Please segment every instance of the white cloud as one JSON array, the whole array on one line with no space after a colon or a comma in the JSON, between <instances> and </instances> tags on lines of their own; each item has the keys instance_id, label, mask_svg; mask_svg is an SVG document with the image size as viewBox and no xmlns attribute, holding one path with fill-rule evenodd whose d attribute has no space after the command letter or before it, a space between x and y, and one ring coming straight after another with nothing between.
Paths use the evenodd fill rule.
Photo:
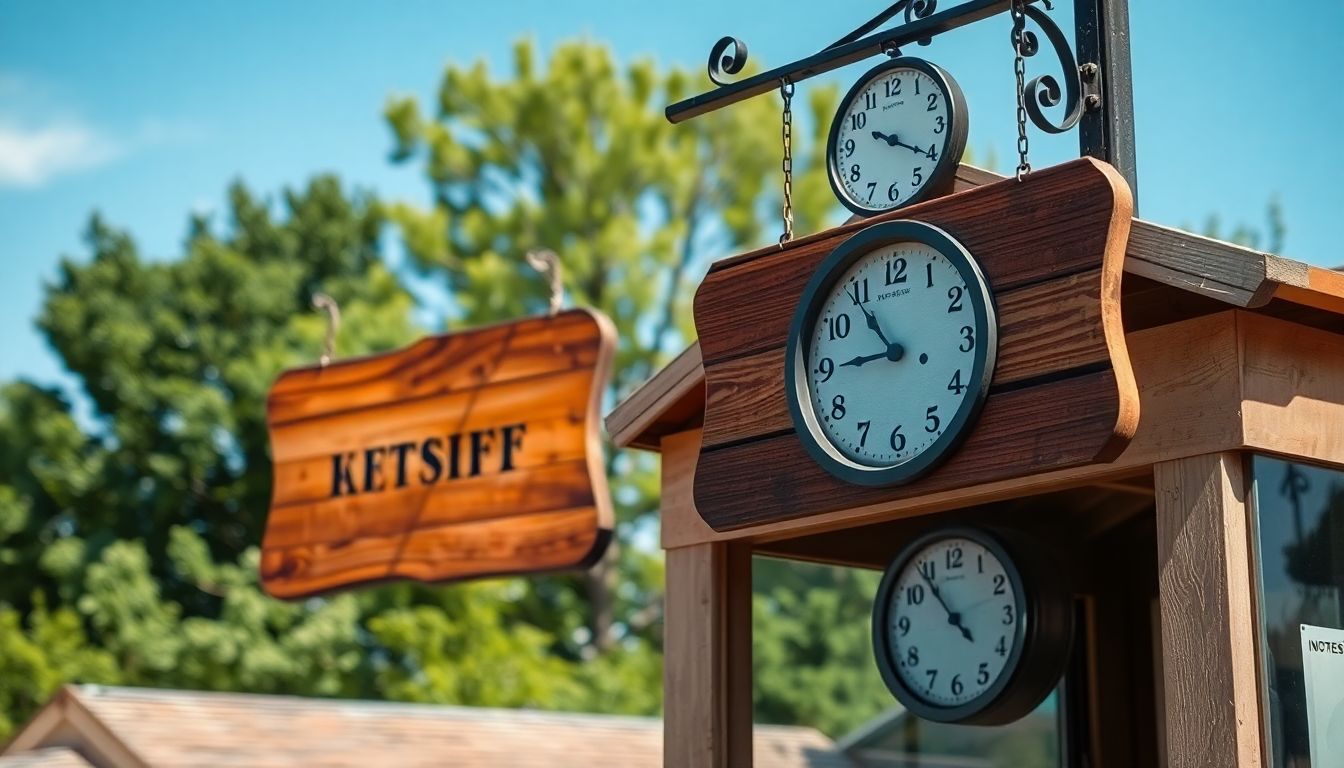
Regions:
<instances>
[{"instance_id":1,"label":"white cloud","mask_svg":"<svg viewBox=\"0 0 1344 768\"><path fill-rule=\"evenodd\" d=\"M122 149L115 141L78 122L55 123L39 127L26 127L11 123L0 122L0 186L38 187L58 176L89 169L106 164L122 154Z\"/></svg>"}]
</instances>

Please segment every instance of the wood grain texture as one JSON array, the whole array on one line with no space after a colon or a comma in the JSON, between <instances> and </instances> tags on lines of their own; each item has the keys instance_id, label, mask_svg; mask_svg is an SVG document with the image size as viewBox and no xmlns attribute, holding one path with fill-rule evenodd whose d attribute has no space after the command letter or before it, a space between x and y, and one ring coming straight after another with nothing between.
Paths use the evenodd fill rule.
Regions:
<instances>
[{"instance_id":1,"label":"wood grain texture","mask_svg":"<svg viewBox=\"0 0 1344 768\"><path fill-rule=\"evenodd\" d=\"M751 551L742 544L706 544L667 551L664 635L664 764L672 768L734 768L752 765L751 650Z\"/></svg>"},{"instance_id":2,"label":"wood grain texture","mask_svg":"<svg viewBox=\"0 0 1344 768\"><path fill-rule=\"evenodd\" d=\"M655 451L660 449L659 442L663 436L699 426L703 417L704 393L703 369L699 345L696 341L680 353L676 358L628 396L609 413L605 420L608 432L613 442L620 447L632 447Z\"/></svg>"},{"instance_id":3,"label":"wood grain texture","mask_svg":"<svg viewBox=\"0 0 1344 768\"><path fill-rule=\"evenodd\" d=\"M790 243L714 264L696 296L695 313L705 380L704 442L694 491L699 512L716 530L833 511L845 503L861 503L1114 458L1132 436L1138 421L1138 393L1128 359L1119 308L1124 252L1132 211L1129 189L1111 167L1086 159L1034 173L1025 181L985 186ZM993 290L999 314L999 358L984 414L956 456L929 477L900 489L858 490L830 477L805 456L792 429L784 388L787 333L803 289L822 258L863 226L897 218L920 220L945 229L974 255ZM1058 403L1014 392L1022 386L1064 396ZM747 505L742 487L760 495Z\"/></svg>"},{"instance_id":4,"label":"wood grain texture","mask_svg":"<svg viewBox=\"0 0 1344 768\"><path fill-rule=\"evenodd\" d=\"M1094 463L906 496L891 496L866 504L808 516L719 531L708 528L692 505L665 506L662 513L663 547L669 548L713 541L747 540L755 545L809 534L842 530L869 523L957 509L1112 479L1122 479L1157 462L1198 454L1235 449L1243 446L1240 354L1235 311L1229 311L1128 334L1127 342L1139 390L1142 416L1136 434L1121 455L1109 463ZM692 478L698 471L698 457L685 451L697 433L691 431L664 438L664 452L676 447L677 454L664 453L664 477Z\"/></svg>"},{"instance_id":5,"label":"wood grain texture","mask_svg":"<svg viewBox=\"0 0 1344 768\"><path fill-rule=\"evenodd\" d=\"M1232 452L1192 457L1155 465L1157 537L1165 707L1165 750L1172 768L1251 768L1263 765L1252 588L1252 560L1245 502L1246 488L1241 454Z\"/></svg>"},{"instance_id":6,"label":"wood grain texture","mask_svg":"<svg viewBox=\"0 0 1344 768\"><path fill-rule=\"evenodd\" d=\"M433 581L583 567L597 560L609 539L612 519L598 428L600 397L610 372L615 332L607 318L582 309L423 340L399 352L286 372L276 382L267 401L274 468L272 503L263 544L261 572L264 589L276 597L298 598L354 585L398 578Z\"/></svg>"}]
</instances>

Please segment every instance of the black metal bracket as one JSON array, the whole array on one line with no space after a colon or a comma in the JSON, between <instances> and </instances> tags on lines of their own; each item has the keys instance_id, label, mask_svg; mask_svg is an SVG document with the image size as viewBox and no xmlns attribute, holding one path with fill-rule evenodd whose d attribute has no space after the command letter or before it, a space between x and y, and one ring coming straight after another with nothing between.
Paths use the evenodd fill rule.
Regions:
<instances>
[{"instance_id":1,"label":"black metal bracket","mask_svg":"<svg viewBox=\"0 0 1344 768\"><path fill-rule=\"evenodd\" d=\"M1114 165L1126 178L1137 198L1137 170L1135 156L1127 0L1075 0L1077 59L1064 34L1040 5L1051 9L1051 0L1024 0L1025 18L1041 30L1060 62L1062 76L1040 75L1026 84L1025 105L1033 123L1042 131L1058 134L1079 127L1080 154L1095 157ZM873 56L897 54L902 47L914 44L926 45L937 35L1010 11L1011 0L966 0L939 12L937 0L899 0L849 34L814 55L733 82L727 78L744 70L748 55L746 43L736 37L722 37L712 48L707 66L710 79L719 87L668 106L665 113L669 122L678 123L777 89L781 84L798 82ZM1033 57L1040 51L1040 38L1032 29L1023 30L1023 56ZM891 19L903 13L905 23L887 30L874 31ZM1053 121L1044 110L1062 106L1063 117Z\"/></svg>"}]
</instances>

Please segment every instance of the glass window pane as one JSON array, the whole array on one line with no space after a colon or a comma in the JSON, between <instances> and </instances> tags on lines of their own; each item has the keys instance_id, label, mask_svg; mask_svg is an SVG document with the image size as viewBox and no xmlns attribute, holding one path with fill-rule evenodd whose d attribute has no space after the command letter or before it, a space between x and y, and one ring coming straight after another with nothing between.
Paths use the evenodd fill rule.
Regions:
<instances>
[{"instance_id":1,"label":"glass window pane","mask_svg":"<svg viewBox=\"0 0 1344 768\"><path fill-rule=\"evenodd\" d=\"M1307 697L1302 648L1303 625L1331 630L1344 629L1344 499L1344 472L1257 456L1252 459L1254 519L1263 666L1262 691L1272 768L1328 768L1311 764L1308 738Z\"/></svg>"}]
</instances>

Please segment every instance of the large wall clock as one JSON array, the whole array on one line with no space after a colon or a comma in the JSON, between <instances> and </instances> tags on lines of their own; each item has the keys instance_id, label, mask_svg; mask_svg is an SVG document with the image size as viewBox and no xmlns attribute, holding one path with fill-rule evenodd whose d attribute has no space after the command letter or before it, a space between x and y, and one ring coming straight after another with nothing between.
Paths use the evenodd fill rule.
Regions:
<instances>
[{"instance_id":1,"label":"large wall clock","mask_svg":"<svg viewBox=\"0 0 1344 768\"><path fill-rule=\"evenodd\" d=\"M916 479L946 458L969 432L984 401L995 364L998 341L996 313L987 283L972 255L951 236L937 227L914 221L894 221L868 227L842 243L824 259L805 288L791 326L787 348L786 393L796 432L810 456L829 472L847 482L870 486L893 485Z\"/></svg>"},{"instance_id":2,"label":"large wall clock","mask_svg":"<svg viewBox=\"0 0 1344 768\"><path fill-rule=\"evenodd\" d=\"M873 640L878 667L886 685L911 713L933 721L988 725L1010 722L1030 713L1058 683L1068 661L1073 630L1072 604L1058 569L1047 564L1045 552L1024 537L969 527L944 527L907 544L887 568L879 588L873 615Z\"/></svg>"},{"instance_id":3,"label":"large wall clock","mask_svg":"<svg viewBox=\"0 0 1344 768\"><path fill-rule=\"evenodd\" d=\"M966 145L968 127L966 102L956 81L938 66L917 58L896 58L879 65L862 76L842 100L831 126L828 142L828 175L832 188L843 204L857 215L868 216L903 207L950 190L955 171Z\"/></svg>"}]
</instances>

